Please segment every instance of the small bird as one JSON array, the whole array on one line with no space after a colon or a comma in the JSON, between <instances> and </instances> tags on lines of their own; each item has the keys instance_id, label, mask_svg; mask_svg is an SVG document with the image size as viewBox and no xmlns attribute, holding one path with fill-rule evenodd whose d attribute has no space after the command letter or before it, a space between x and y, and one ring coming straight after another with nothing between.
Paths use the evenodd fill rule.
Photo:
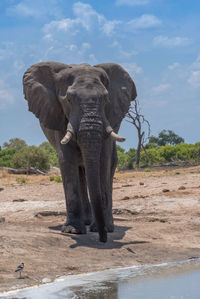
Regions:
<instances>
[{"instance_id":1,"label":"small bird","mask_svg":"<svg viewBox=\"0 0 200 299\"><path fill-rule=\"evenodd\" d=\"M20 277L18 278L21 278L21 271L22 271L24 267L24 263L21 263L17 268L15 271L15 272L19 272L20 273Z\"/></svg>"}]
</instances>

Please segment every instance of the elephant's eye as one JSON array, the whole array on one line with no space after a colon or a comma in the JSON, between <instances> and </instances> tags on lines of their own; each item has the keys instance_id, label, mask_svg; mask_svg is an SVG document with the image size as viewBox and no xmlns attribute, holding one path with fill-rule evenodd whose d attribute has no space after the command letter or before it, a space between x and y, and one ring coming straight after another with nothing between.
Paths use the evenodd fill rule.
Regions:
<instances>
[{"instance_id":1,"label":"elephant's eye","mask_svg":"<svg viewBox=\"0 0 200 299\"><path fill-rule=\"evenodd\" d=\"M72 85L74 80L74 76L71 74L69 74L67 81L68 85L71 86Z\"/></svg>"},{"instance_id":2,"label":"elephant's eye","mask_svg":"<svg viewBox=\"0 0 200 299\"><path fill-rule=\"evenodd\" d=\"M67 101L67 102L71 104L73 99L73 97L71 93L69 92L68 92L66 97Z\"/></svg>"},{"instance_id":3,"label":"elephant's eye","mask_svg":"<svg viewBox=\"0 0 200 299\"><path fill-rule=\"evenodd\" d=\"M102 74L100 78L101 80L101 81L106 88L107 89L109 85L109 79L103 75Z\"/></svg>"}]
</instances>

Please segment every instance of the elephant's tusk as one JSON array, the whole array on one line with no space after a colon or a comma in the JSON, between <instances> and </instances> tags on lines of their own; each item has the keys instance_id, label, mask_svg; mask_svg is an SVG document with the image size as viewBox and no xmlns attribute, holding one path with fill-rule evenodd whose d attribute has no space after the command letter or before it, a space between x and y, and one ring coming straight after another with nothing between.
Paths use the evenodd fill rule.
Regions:
<instances>
[{"instance_id":1,"label":"elephant's tusk","mask_svg":"<svg viewBox=\"0 0 200 299\"><path fill-rule=\"evenodd\" d=\"M124 142L126 139L125 138L120 136L113 131L110 133L110 136L115 140L120 142Z\"/></svg>"},{"instance_id":2,"label":"elephant's tusk","mask_svg":"<svg viewBox=\"0 0 200 299\"><path fill-rule=\"evenodd\" d=\"M62 138L61 143L62 144L66 144L70 141L72 137L72 133L69 131L67 131L66 135Z\"/></svg>"}]
</instances>

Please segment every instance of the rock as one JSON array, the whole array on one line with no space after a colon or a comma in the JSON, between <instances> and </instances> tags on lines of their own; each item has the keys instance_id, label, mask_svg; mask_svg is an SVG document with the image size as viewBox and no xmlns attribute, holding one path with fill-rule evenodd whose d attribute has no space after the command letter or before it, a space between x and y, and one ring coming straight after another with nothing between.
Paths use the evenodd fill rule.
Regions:
<instances>
[{"instance_id":1,"label":"rock","mask_svg":"<svg viewBox=\"0 0 200 299\"><path fill-rule=\"evenodd\" d=\"M49 173L49 174L60 175L61 173L59 168L57 167L51 167Z\"/></svg>"},{"instance_id":2,"label":"rock","mask_svg":"<svg viewBox=\"0 0 200 299\"><path fill-rule=\"evenodd\" d=\"M129 200L131 198L128 196L126 196L121 199L123 200Z\"/></svg>"},{"instance_id":3,"label":"rock","mask_svg":"<svg viewBox=\"0 0 200 299\"><path fill-rule=\"evenodd\" d=\"M5 223L5 217L0 217L0 223Z\"/></svg>"},{"instance_id":4,"label":"rock","mask_svg":"<svg viewBox=\"0 0 200 299\"><path fill-rule=\"evenodd\" d=\"M181 186L177 189L180 190L185 190L187 188L185 186Z\"/></svg>"},{"instance_id":5,"label":"rock","mask_svg":"<svg viewBox=\"0 0 200 299\"><path fill-rule=\"evenodd\" d=\"M139 185L144 185L144 182L140 182Z\"/></svg>"},{"instance_id":6,"label":"rock","mask_svg":"<svg viewBox=\"0 0 200 299\"><path fill-rule=\"evenodd\" d=\"M4 187L0 186L0 191L3 191L4 189Z\"/></svg>"},{"instance_id":7,"label":"rock","mask_svg":"<svg viewBox=\"0 0 200 299\"><path fill-rule=\"evenodd\" d=\"M42 281L42 283L47 283L51 282L51 279L47 278L43 278Z\"/></svg>"},{"instance_id":8,"label":"rock","mask_svg":"<svg viewBox=\"0 0 200 299\"><path fill-rule=\"evenodd\" d=\"M177 172L174 174L179 175L180 175L180 172Z\"/></svg>"},{"instance_id":9,"label":"rock","mask_svg":"<svg viewBox=\"0 0 200 299\"><path fill-rule=\"evenodd\" d=\"M122 187L129 187L133 185L130 184L126 184L122 185Z\"/></svg>"},{"instance_id":10,"label":"rock","mask_svg":"<svg viewBox=\"0 0 200 299\"><path fill-rule=\"evenodd\" d=\"M168 189L163 189L162 192L167 193L165 192L170 192L170 190Z\"/></svg>"},{"instance_id":11,"label":"rock","mask_svg":"<svg viewBox=\"0 0 200 299\"><path fill-rule=\"evenodd\" d=\"M48 216L65 216L66 214L65 212L53 211L43 211L35 213L34 217L35 216L36 217L45 216L43 217Z\"/></svg>"},{"instance_id":12,"label":"rock","mask_svg":"<svg viewBox=\"0 0 200 299\"><path fill-rule=\"evenodd\" d=\"M19 199L14 199L13 202L23 202L28 200L26 199L21 198Z\"/></svg>"}]
</instances>

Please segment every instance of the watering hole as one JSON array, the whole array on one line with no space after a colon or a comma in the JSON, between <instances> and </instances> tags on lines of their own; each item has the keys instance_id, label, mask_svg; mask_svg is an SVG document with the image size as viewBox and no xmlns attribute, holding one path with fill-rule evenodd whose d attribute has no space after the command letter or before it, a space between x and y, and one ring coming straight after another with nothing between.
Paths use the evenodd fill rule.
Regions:
<instances>
[{"instance_id":1,"label":"watering hole","mask_svg":"<svg viewBox=\"0 0 200 299\"><path fill-rule=\"evenodd\" d=\"M4 298L43 299L61 299L65 298L70 299L77 299L81 298L94 299L147 299L200 299L200 287L199 283L200 279L200 259L187 260L187 261L149 265L134 266L125 268L113 269L103 271L77 275L73 275L56 279L54 282L21 290L0 293L0 298Z\"/></svg>"}]
</instances>

